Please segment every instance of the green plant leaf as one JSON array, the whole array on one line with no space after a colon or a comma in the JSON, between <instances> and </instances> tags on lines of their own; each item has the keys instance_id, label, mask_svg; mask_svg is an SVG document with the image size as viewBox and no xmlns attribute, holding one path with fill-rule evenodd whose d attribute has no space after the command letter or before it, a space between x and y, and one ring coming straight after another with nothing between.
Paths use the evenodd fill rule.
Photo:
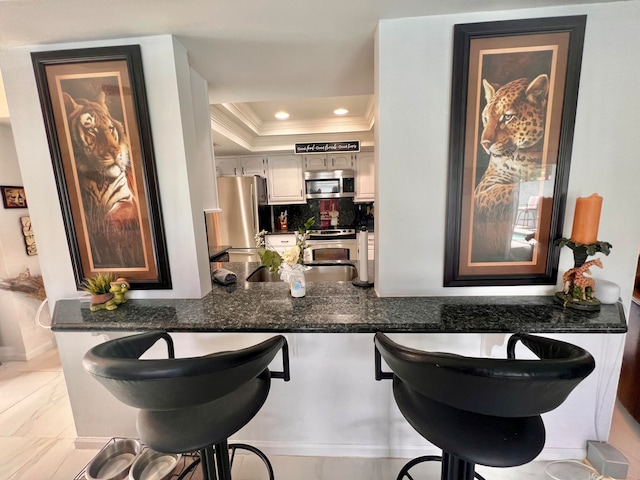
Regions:
<instances>
[{"instance_id":1,"label":"green plant leaf","mask_svg":"<svg viewBox=\"0 0 640 480\"><path fill-rule=\"evenodd\" d=\"M278 268L282 262L282 258L276 251L263 248L258 249L258 251L261 261L261 262L269 271L273 273L277 272Z\"/></svg>"},{"instance_id":2,"label":"green plant leaf","mask_svg":"<svg viewBox=\"0 0 640 480\"><path fill-rule=\"evenodd\" d=\"M115 276L111 273L101 274L103 273L98 273L92 278L85 278L81 285L82 289L94 295L109 293L110 287L111 282L115 281Z\"/></svg>"}]
</instances>

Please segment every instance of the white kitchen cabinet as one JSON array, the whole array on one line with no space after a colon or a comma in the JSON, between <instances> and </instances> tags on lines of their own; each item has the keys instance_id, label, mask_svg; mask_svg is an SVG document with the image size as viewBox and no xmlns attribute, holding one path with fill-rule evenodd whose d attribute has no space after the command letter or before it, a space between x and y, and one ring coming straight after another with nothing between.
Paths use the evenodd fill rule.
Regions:
<instances>
[{"instance_id":1,"label":"white kitchen cabinet","mask_svg":"<svg viewBox=\"0 0 640 480\"><path fill-rule=\"evenodd\" d=\"M237 176L239 171L238 169L239 165L239 159L235 157L216 157L215 161L216 165L216 176Z\"/></svg>"},{"instance_id":2,"label":"white kitchen cabinet","mask_svg":"<svg viewBox=\"0 0 640 480\"><path fill-rule=\"evenodd\" d=\"M293 155L278 155L267 157L267 164L268 192L269 204L301 204L306 203L306 198L304 192L304 180L302 164L302 160L299 156Z\"/></svg>"},{"instance_id":3,"label":"white kitchen cabinet","mask_svg":"<svg viewBox=\"0 0 640 480\"><path fill-rule=\"evenodd\" d=\"M355 162L356 182L354 201L373 201L375 198L375 177L374 154L373 152L362 152L357 154Z\"/></svg>"},{"instance_id":4,"label":"white kitchen cabinet","mask_svg":"<svg viewBox=\"0 0 640 480\"><path fill-rule=\"evenodd\" d=\"M319 155L307 155L303 156L304 166L305 171L321 171L327 169L327 156L323 154Z\"/></svg>"},{"instance_id":5,"label":"white kitchen cabinet","mask_svg":"<svg viewBox=\"0 0 640 480\"><path fill-rule=\"evenodd\" d=\"M355 154L339 153L341 154L332 154L328 155L322 154L307 155L303 156L304 162L304 167L305 171L341 170L353 169Z\"/></svg>"},{"instance_id":6,"label":"white kitchen cabinet","mask_svg":"<svg viewBox=\"0 0 640 480\"><path fill-rule=\"evenodd\" d=\"M240 157L240 175L247 176L252 176L256 175L266 177L266 158L262 156L254 156L250 157Z\"/></svg>"},{"instance_id":7,"label":"white kitchen cabinet","mask_svg":"<svg viewBox=\"0 0 640 480\"><path fill-rule=\"evenodd\" d=\"M217 176L251 176L258 175L264 177L266 176L266 158L263 156L252 156L250 157L220 157L216 158L216 172Z\"/></svg>"},{"instance_id":8,"label":"white kitchen cabinet","mask_svg":"<svg viewBox=\"0 0 640 480\"><path fill-rule=\"evenodd\" d=\"M265 236L266 247L276 251L280 254L291 248L296 245L296 238L295 234L274 234L270 235Z\"/></svg>"},{"instance_id":9,"label":"white kitchen cabinet","mask_svg":"<svg viewBox=\"0 0 640 480\"><path fill-rule=\"evenodd\" d=\"M353 169L354 161L355 154L342 153L338 154L333 154L329 155L327 164L329 169L334 170L343 170L347 169L349 170Z\"/></svg>"}]
</instances>

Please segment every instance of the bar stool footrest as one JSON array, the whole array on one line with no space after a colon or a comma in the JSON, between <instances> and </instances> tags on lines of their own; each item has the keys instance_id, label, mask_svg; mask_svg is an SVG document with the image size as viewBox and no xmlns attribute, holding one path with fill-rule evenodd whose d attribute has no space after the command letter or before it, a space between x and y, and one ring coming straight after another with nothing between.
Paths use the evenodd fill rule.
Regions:
<instances>
[{"instance_id":1,"label":"bar stool footrest","mask_svg":"<svg viewBox=\"0 0 640 480\"><path fill-rule=\"evenodd\" d=\"M414 478L409 472L410 469L419 464L429 461L433 461L442 462L442 456L432 455L428 455L415 458L406 463L400 471L397 477L397 480L404 480L405 478L409 480L414 480ZM486 480L478 473L473 471L473 477L479 480Z\"/></svg>"},{"instance_id":2,"label":"bar stool footrest","mask_svg":"<svg viewBox=\"0 0 640 480\"><path fill-rule=\"evenodd\" d=\"M254 454L260 458L265 465L269 475L269 480L275 480L274 473L271 463L266 455L262 451L255 447L247 444L237 443L229 444L228 447L231 453L230 458L230 463L233 464L236 449L245 450L250 452Z\"/></svg>"}]
</instances>

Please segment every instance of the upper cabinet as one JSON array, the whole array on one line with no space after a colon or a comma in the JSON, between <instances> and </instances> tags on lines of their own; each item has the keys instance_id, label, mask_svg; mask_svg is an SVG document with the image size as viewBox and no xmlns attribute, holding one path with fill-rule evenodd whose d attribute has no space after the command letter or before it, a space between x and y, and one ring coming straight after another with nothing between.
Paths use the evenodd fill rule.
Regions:
<instances>
[{"instance_id":1,"label":"upper cabinet","mask_svg":"<svg viewBox=\"0 0 640 480\"><path fill-rule=\"evenodd\" d=\"M356 184L354 201L373 201L375 198L375 179L374 152L362 152L357 154L355 160Z\"/></svg>"},{"instance_id":2,"label":"upper cabinet","mask_svg":"<svg viewBox=\"0 0 640 480\"><path fill-rule=\"evenodd\" d=\"M267 178L268 186L268 204L306 204L306 197L304 187L304 171L341 170L355 170L355 201L369 202L374 200L375 186L374 175L373 152L362 152L357 154L305 155L284 154L278 155L258 155L243 157L216 157L216 176L249 176L258 175Z\"/></svg>"},{"instance_id":3,"label":"upper cabinet","mask_svg":"<svg viewBox=\"0 0 640 480\"><path fill-rule=\"evenodd\" d=\"M303 156L304 168L305 171L337 170L354 169L354 154L343 153L339 154L334 154L326 155L322 154L306 155Z\"/></svg>"},{"instance_id":4,"label":"upper cabinet","mask_svg":"<svg viewBox=\"0 0 640 480\"><path fill-rule=\"evenodd\" d=\"M239 159L234 157L216 157L215 161L216 167L216 176L238 176L238 171Z\"/></svg>"},{"instance_id":5,"label":"upper cabinet","mask_svg":"<svg viewBox=\"0 0 640 480\"><path fill-rule=\"evenodd\" d=\"M249 176L258 175L264 177L266 176L266 158L262 156L253 156L251 157L220 157L216 158L216 172L217 176Z\"/></svg>"},{"instance_id":6,"label":"upper cabinet","mask_svg":"<svg viewBox=\"0 0 640 480\"><path fill-rule=\"evenodd\" d=\"M339 153L341 154L332 154L328 156L328 160L329 168L333 170L354 169L354 162L355 154Z\"/></svg>"},{"instance_id":7,"label":"upper cabinet","mask_svg":"<svg viewBox=\"0 0 640 480\"><path fill-rule=\"evenodd\" d=\"M323 154L321 155L316 154L314 155L305 155L301 158L303 158L304 168L305 171L318 171L327 169L327 156Z\"/></svg>"},{"instance_id":8,"label":"upper cabinet","mask_svg":"<svg viewBox=\"0 0 640 480\"><path fill-rule=\"evenodd\" d=\"M304 178L302 164L302 158L295 155L277 155L267 157L267 167L268 189L269 204L289 204L306 203L306 198L304 192Z\"/></svg>"},{"instance_id":9,"label":"upper cabinet","mask_svg":"<svg viewBox=\"0 0 640 480\"><path fill-rule=\"evenodd\" d=\"M266 178L266 157L241 157L240 160L241 175L245 176L249 176L258 175Z\"/></svg>"}]
</instances>

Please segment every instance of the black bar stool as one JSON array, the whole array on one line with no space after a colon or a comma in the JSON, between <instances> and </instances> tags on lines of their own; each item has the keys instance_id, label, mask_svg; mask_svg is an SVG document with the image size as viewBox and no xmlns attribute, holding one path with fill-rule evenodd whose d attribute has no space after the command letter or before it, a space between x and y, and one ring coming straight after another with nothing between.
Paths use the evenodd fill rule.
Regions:
<instances>
[{"instance_id":1,"label":"black bar stool","mask_svg":"<svg viewBox=\"0 0 640 480\"><path fill-rule=\"evenodd\" d=\"M236 448L246 449L258 455L265 463L270 479L273 480L273 470L267 457L256 448L244 444L228 445L227 439L250 421L258 412L268 396L271 378L290 379L287 340L282 336L276 336L248 348L189 358L174 358L173 342L169 334L164 332L150 332L112 340L96 346L86 353L83 362L84 368L110 391L117 399L130 406L139 408L137 428L141 441L153 450L165 453L185 453L199 451L204 478L208 480L231 480L229 450L234 454ZM138 358L161 338L168 343L168 359L142 360ZM268 367L281 348L283 359L283 372L271 372Z\"/></svg>"},{"instance_id":2,"label":"black bar stool","mask_svg":"<svg viewBox=\"0 0 640 480\"><path fill-rule=\"evenodd\" d=\"M400 345L379 332L374 336L376 380L393 379L393 391L396 402L403 416L418 433L443 451L442 457L426 456L412 460L403 467L396 479L412 478L408 470L422 461L442 460L441 480L462 480L483 479L475 470L475 464L496 467L513 467L530 462L541 452L545 441L545 428L540 414L557 408L577 385L593 371L595 364L593 357L584 349L564 342L522 333L511 335L507 347L507 359L475 358L443 353L430 353ZM540 360L515 360L515 347L518 340L537 356ZM393 372L382 372L381 356Z\"/></svg>"}]
</instances>

